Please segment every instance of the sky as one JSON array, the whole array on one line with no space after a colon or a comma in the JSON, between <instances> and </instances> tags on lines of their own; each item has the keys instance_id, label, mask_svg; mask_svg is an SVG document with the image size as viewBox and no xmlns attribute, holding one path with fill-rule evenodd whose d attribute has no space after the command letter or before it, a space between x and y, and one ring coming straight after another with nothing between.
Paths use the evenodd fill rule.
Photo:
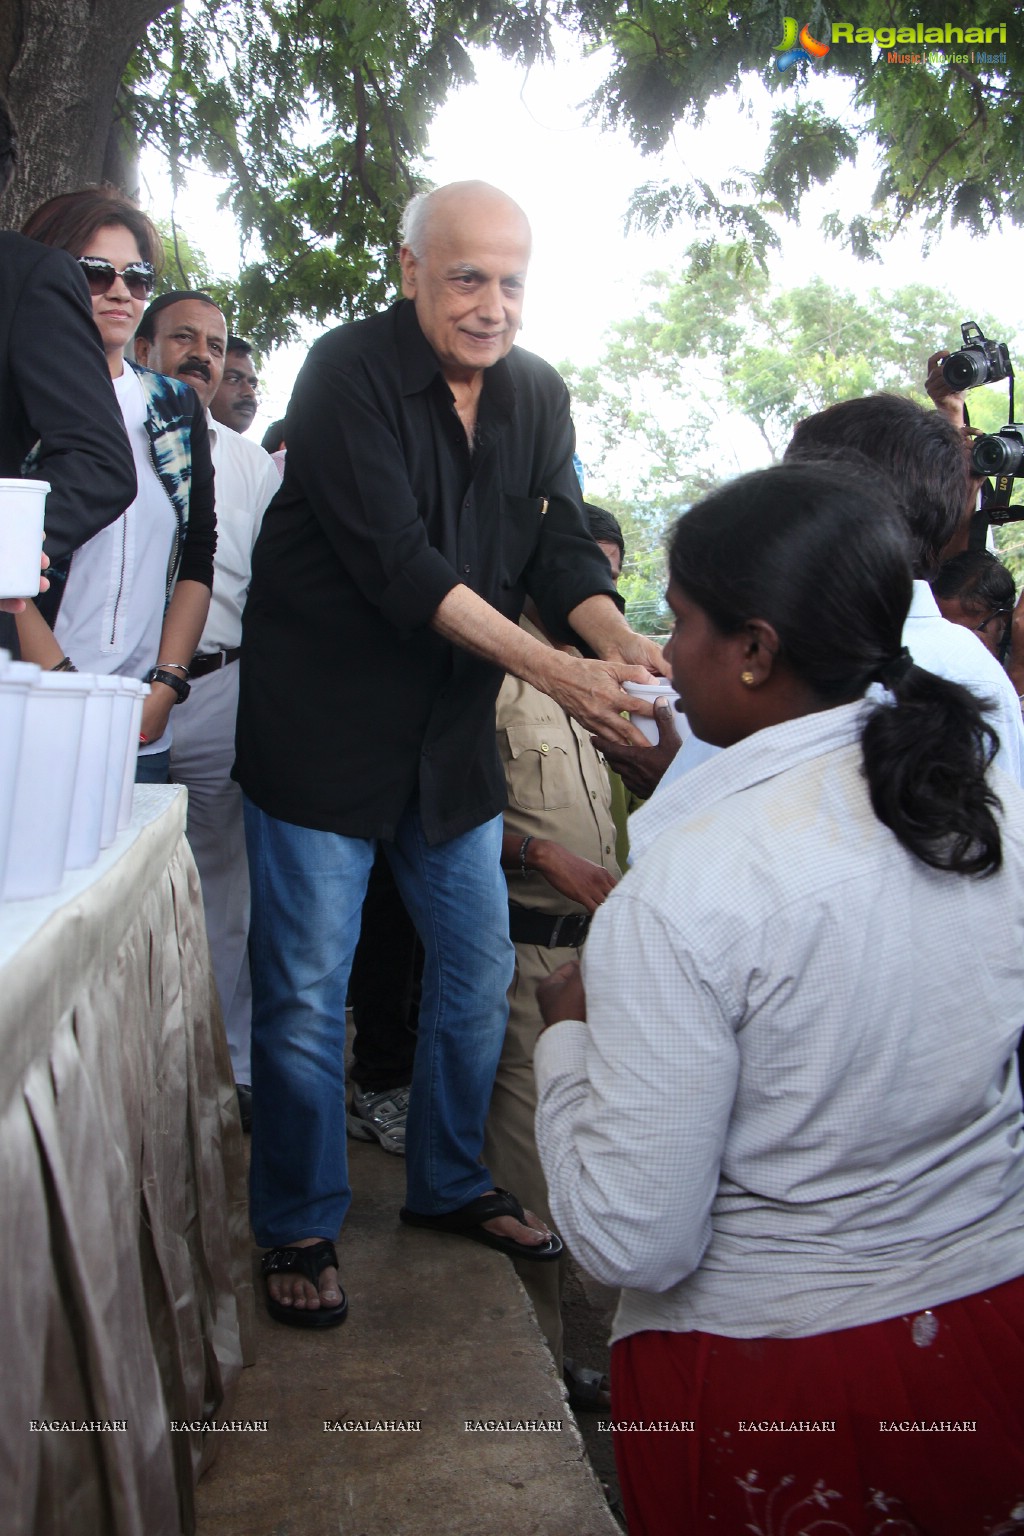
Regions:
<instances>
[{"instance_id":1,"label":"sky","mask_svg":"<svg viewBox=\"0 0 1024 1536\"><path fill-rule=\"evenodd\" d=\"M600 50L585 61L568 52L553 64L526 72L491 53L475 53L477 82L456 91L433 122L426 173L437 184L477 176L497 184L522 204L530 218L535 236L520 343L556 364L567 358L578 365L596 362L607 327L639 311L641 279L651 271L677 272L695 229L683 226L656 236L625 232L624 215L633 188L646 180L678 180L690 170L714 180L754 158L751 147L766 130L771 98L758 81L751 84L752 116L744 117L733 101L714 102L700 131L680 130L660 159L642 157L622 132L611 134L585 121L584 101L602 79L608 61ZM825 189L807 197L801 225L780 223L783 251L769 262L774 278L791 286L820 273L839 286L892 289L913 281L925 282L959 296L968 319L976 308L996 313L1006 324L1006 334L1024 333L1024 230L1010 229L980 240L961 232L947 232L925 257L919 230L909 230L887 248L883 263L861 263L819 233L820 218L831 209L867 208L876 177L869 151ZM213 177L194 174L177 214L217 271L237 272L241 255L231 216L215 208L219 185ZM274 417L282 415L306 346L281 348L264 366L262 410L249 434L255 438ZM143 161L152 211L162 217L170 212L169 189L154 161ZM844 82L821 75L796 88L835 104L843 99Z\"/></svg>"}]
</instances>

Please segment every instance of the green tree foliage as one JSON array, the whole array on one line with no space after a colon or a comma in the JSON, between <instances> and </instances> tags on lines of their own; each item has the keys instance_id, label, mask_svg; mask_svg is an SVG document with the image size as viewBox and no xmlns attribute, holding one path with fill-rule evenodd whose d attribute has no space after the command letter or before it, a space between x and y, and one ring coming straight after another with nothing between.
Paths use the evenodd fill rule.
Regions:
<instances>
[{"instance_id":1,"label":"green tree foliage","mask_svg":"<svg viewBox=\"0 0 1024 1536\"><path fill-rule=\"evenodd\" d=\"M698 275L674 282L657 273L647 281L644 310L608 330L601 360L593 367L560 366L572 393L581 456L588 472L587 493L592 500L626 509L627 559L623 589L633 601L657 602L663 583L663 539L673 520L696 498L730 476L780 457L799 419L832 403L879 389L897 390L930 405L922 387L929 355L959 345L960 307L946 294L917 284L886 294L876 289L856 295L817 278L797 288L775 289L759 266L737 259L737 247L704 248L698 250ZM998 430L1007 419L1006 383L974 390L969 401L972 422L986 431ZM971 315L988 335L1014 346L1014 338L996 318L980 313Z\"/></svg>"},{"instance_id":2,"label":"green tree foliage","mask_svg":"<svg viewBox=\"0 0 1024 1536\"><path fill-rule=\"evenodd\" d=\"M888 65L867 43L834 43L826 57L779 73L775 63L783 22L780 0L699 0L327 0L20 0L0 5L0 81L22 126L22 166L3 204L3 217L15 228L41 199L105 176L133 191L132 156L145 143L163 151L176 186L196 167L225 177L224 201L238 220L243 255L241 279L234 285L235 323L264 346L294 334L297 314L319 321L372 310L392 291L398 210L418 184L432 117L451 89L472 76L472 48L493 45L525 66L549 55L556 28L582 48L609 47L611 66L591 105L595 121L625 127L642 150L653 153L701 122L716 98L735 102L744 162L724 185L695 173L684 185L647 183L633 197L633 218L651 224L691 215L713 237L741 243L749 264L778 242L777 217L798 218L821 187L865 145L876 147L880 175L872 207L822 217L827 231L866 256L901 222L920 213L933 231L948 218L979 231L1024 219L1024 106L1020 70L970 64ZM770 131L760 144L751 119L751 84L760 77L777 100ZM948 10L937 0L912 0L897 20L944 25ZM891 0L858 0L856 25L892 26ZM1019 32L1017 9L1009 0L988 0L982 21ZM804 18L816 38L831 36L818 0ZM849 90L836 109L836 81Z\"/></svg>"},{"instance_id":3,"label":"green tree foliage","mask_svg":"<svg viewBox=\"0 0 1024 1536\"><path fill-rule=\"evenodd\" d=\"M296 315L317 321L372 312L394 291L397 223L401 208L420 184L415 168L423 159L431 117L453 87L473 76L468 49L473 42L490 42L528 65L547 48L548 31L542 0L500 6L492 0L384 0L370 7L360 0L186 0L151 25L130 67L122 93L122 112L139 139L164 151L176 188L192 166L205 166L226 180L222 201L235 214L247 259L232 286L232 321L259 344L282 340L295 333Z\"/></svg>"},{"instance_id":4,"label":"green tree foliage","mask_svg":"<svg viewBox=\"0 0 1024 1536\"><path fill-rule=\"evenodd\" d=\"M605 126L624 126L644 153L660 152L683 129L700 125L715 98L732 97L741 116L749 115L750 81L759 75L778 101L760 165L747 162L731 185L716 188L696 175L686 184L649 183L634 194L633 217L643 225L668 224L684 213L732 237L744 237L757 257L779 242L769 215L799 216L807 190L825 185L862 144L873 147L880 172L871 207L826 218L826 231L862 256L871 255L895 227L920 215L931 232L950 220L982 233L1003 221L1024 223L1024 185L1020 173L1024 143L1024 83L1018 68L970 62L971 45L951 46L947 60L922 64L887 63L888 49L836 41L824 59L800 61L784 72L776 68L784 8L774 0L749 0L739 9L728 0L625 0L580 0L573 23L586 40L610 43L615 61L592 102L593 115ZM1017 57L1021 12L1013 0L991 0L983 7L949 7L944 0L917 0L894 9L890 0L861 0L841 13L859 27L1007 25L1007 47L995 41L979 51ZM817 40L828 42L837 12L816 2L797 17ZM839 78L849 83L849 99L840 116L817 99ZM893 52L923 54L926 49L903 45Z\"/></svg>"},{"instance_id":5,"label":"green tree foliage","mask_svg":"<svg viewBox=\"0 0 1024 1536\"><path fill-rule=\"evenodd\" d=\"M490 45L527 66L549 53L553 16L544 0L290 0L9 0L12 16L0 5L0 81L21 127L22 161L15 183L2 201L6 227L17 227L42 199L105 178L134 194L138 191L137 154L143 144L163 152L175 189L196 169L224 178L222 202L234 214L240 233L242 275L232 283L232 321L261 346L294 336L298 316L318 321L374 310L395 290L398 212L420 184L430 121L451 90L472 77L471 48ZM74 91L55 89L54 78L75 80Z\"/></svg>"}]
</instances>

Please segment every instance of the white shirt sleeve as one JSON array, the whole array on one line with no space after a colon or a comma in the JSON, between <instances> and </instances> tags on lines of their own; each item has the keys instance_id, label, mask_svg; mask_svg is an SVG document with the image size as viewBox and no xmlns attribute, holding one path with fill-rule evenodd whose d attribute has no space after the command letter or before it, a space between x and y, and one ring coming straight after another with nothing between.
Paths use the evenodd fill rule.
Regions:
<instances>
[{"instance_id":1,"label":"white shirt sleeve","mask_svg":"<svg viewBox=\"0 0 1024 1536\"><path fill-rule=\"evenodd\" d=\"M654 1292L667 1290L697 1268L711 1235L710 1211L718 1189L721 1159L738 1080L739 1053L724 995L657 912L619 889L596 917L583 959L589 1022L561 1022L542 1034L534 1057L539 1096L535 1129L556 1226L581 1264L603 1283Z\"/></svg>"},{"instance_id":2,"label":"white shirt sleeve","mask_svg":"<svg viewBox=\"0 0 1024 1536\"><path fill-rule=\"evenodd\" d=\"M1019 784L1024 785L1024 724L1021 713L1021 705L1010 679L1003 673L995 703L995 709L987 716L999 736L1000 748L994 760L996 766L1013 778Z\"/></svg>"}]
</instances>

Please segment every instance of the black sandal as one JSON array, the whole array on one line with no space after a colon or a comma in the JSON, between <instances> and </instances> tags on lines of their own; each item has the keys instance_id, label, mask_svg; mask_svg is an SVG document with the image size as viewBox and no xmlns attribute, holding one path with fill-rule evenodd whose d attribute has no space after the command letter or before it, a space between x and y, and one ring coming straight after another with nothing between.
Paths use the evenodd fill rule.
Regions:
<instances>
[{"instance_id":1,"label":"black sandal","mask_svg":"<svg viewBox=\"0 0 1024 1536\"><path fill-rule=\"evenodd\" d=\"M558 1259L564 1250L561 1239L554 1233L542 1244L530 1245L487 1230L481 1223L502 1216L511 1216L525 1225L525 1213L519 1201L507 1191L499 1190L481 1196L454 1211L438 1214L422 1214L403 1207L398 1215L403 1223L454 1235L460 1235L493 1248L511 1257L536 1261L550 1261Z\"/></svg>"},{"instance_id":2,"label":"black sandal","mask_svg":"<svg viewBox=\"0 0 1024 1536\"><path fill-rule=\"evenodd\" d=\"M296 1273L301 1275L317 1288L321 1272L328 1267L339 1267L335 1245L327 1239L305 1247L279 1247L268 1250L261 1259L261 1271L264 1278L276 1273ZM348 1308L347 1297L339 1285L341 1301L333 1307L326 1307L322 1304L317 1308L286 1306L267 1293L266 1298L268 1312L273 1319L286 1325L303 1328L324 1328L336 1326L346 1319Z\"/></svg>"},{"instance_id":3,"label":"black sandal","mask_svg":"<svg viewBox=\"0 0 1024 1536\"><path fill-rule=\"evenodd\" d=\"M563 1379L567 1390L569 1405L576 1412L594 1412L609 1413L611 1406L610 1383L607 1375L597 1370L576 1365L573 1359L565 1357L563 1361Z\"/></svg>"}]
</instances>

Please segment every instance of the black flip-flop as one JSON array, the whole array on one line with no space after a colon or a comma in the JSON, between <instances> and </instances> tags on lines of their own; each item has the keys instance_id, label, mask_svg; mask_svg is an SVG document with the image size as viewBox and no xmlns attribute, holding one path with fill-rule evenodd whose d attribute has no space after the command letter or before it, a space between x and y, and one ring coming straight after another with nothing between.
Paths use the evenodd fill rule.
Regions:
<instances>
[{"instance_id":1,"label":"black flip-flop","mask_svg":"<svg viewBox=\"0 0 1024 1536\"><path fill-rule=\"evenodd\" d=\"M453 1211L437 1214L423 1214L403 1207L398 1215L403 1223L453 1235L459 1235L493 1248L511 1257L541 1262L559 1259L564 1249L561 1239L554 1233L542 1244L530 1245L489 1231L481 1223L502 1216L511 1216L525 1225L525 1213L519 1201L507 1191L499 1190L481 1196Z\"/></svg>"},{"instance_id":2,"label":"black flip-flop","mask_svg":"<svg viewBox=\"0 0 1024 1536\"><path fill-rule=\"evenodd\" d=\"M563 1361L563 1378L567 1391L570 1407L575 1411L608 1413L611 1407L610 1382L607 1374L594 1369L578 1366L572 1358L565 1357Z\"/></svg>"},{"instance_id":3,"label":"black flip-flop","mask_svg":"<svg viewBox=\"0 0 1024 1536\"><path fill-rule=\"evenodd\" d=\"M296 1273L301 1275L317 1288L321 1272L328 1267L338 1268L337 1254L333 1243L327 1240L304 1247L279 1247L268 1250L262 1257L261 1269L264 1279L275 1273ZM289 1326L304 1328L326 1328L340 1325L347 1317L348 1305L346 1294L339 1285L341 1301L333 1307L299 1308L284 1305L267 1292L266 1299L268 1312L273 1319Z\"/></svg>"}]
</instances>

